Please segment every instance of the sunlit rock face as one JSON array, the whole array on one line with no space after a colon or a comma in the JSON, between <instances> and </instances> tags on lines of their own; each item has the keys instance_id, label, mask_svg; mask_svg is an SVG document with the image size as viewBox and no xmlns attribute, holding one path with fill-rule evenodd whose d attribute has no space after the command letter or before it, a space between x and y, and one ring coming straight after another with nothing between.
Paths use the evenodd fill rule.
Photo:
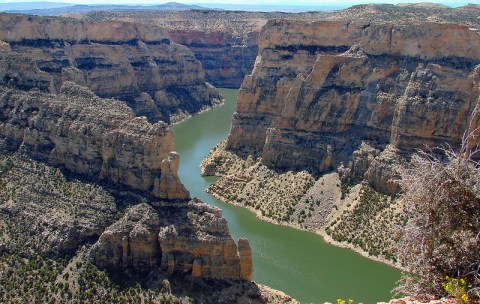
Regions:
<instances>
[{"instance_id":1,"label":"sunlit rock face","mask_svg":"<svg viewBox=\"0 0 480 304\"><path fill-rule=\"evenodd\" d=\"M319 173L331 170L342 164L353 167L353 154L365 142L381 154L371 164L362 166L362 172L355 175L365 176L372 185L383 192L394 193L399 187L384 184L396 176L394 166L382 165L427 145L432 147L447 144L459 146L465 131L474 130L478 124L478 84L480 57L480 36L478 30L461 25L431 23L404 25L333 21L313 22L274 20L267 23L260 36L259 51L253 72L245 78L239 93L231 130L227 143L227 149L243 155L250 154L261 158L262 163L281 170L295 170L306 169Z\"/></svg>"},{"instance_id":2,"label":"sunlit rock face","mask_svg":"<svg viewBox=\"0 0 480 304\"><path fill-rule=\"evenodd\" d=\"M145 117L136 117L130 108L123 102L117 100L100 98L87 89L71 82L66 82L62 87L58 96L37 91L22 91L15 88L0 87L0 103L2 110L0 117L0 151L20 151L33 158L55 166L60 166L76 174L119 184L148 193L160 198L175 200L185 200L189 198L189 193L181 183L176 171L178 167L178 157L170 161L169 154L172 155L174 135L169 126L162 122L150 124ZM155 184L165 185L158 189Z\"/></svg>"},{"instance_id":3,"label":"sunlit rock face","mask_svg":"<svg viewBox=\"0 0 480 304\"><path fill-rule=\"evenodd\" d=\"M33 217L31 226L36 227L46 222L52 231L62 231L45 242L43 254L71 254L87 241L93 244L86 253L97 266L141 276L153 268L171 275L191 276L196 278L250 280L253 272L251 250L247 240L241 239L238 247L230 234L227 222L218 208L209 206L197 199L191 199L188 191L181 182L178 175L180 156L173 151L174 134L169 125L163 121L151 122L152 117L140 116L130 97L147 109L157 109L157 113L168 111L158 105L157 100L168 101L171 107L187 115L182 101L196 102L190 97L191 92L201 93L203 102L217 92L204 82L202 67L187 48L170 42L157 28L123 23L87 23L61 19L6 15L2 15L0 59L0 153L11 152L63 170L50 168L67 183L62 171L72 178L98 184L107 189L105 198L89 193L84 200L93 196L96 201L87 204L72 221L60 207L65 208L62 195L44 190L34 195L48 202L30 201L28 195L19 195L15 201L7 200L2 212L14 211L26 218L32 204L41 216ZM63 220L48 219L58 209ZM20 221L21 216L13 216L12 222ZM133 63L141 58L146 65ZM48 204L54 196L56 205ZM52 250L47 250L50 244L56 245ZM105 98L111 95L124 99Z\"/></svg>"},{"instance_id":4,"label":"sunlit rock face","mask_svg":"<svg viewBox=\"0 0 480 304\"><path fill-rule=\"evenodd\" d=\"M229 232L227 222L223 217L220 209L207 205L197 199L193 199L187 204L164 204L154 207L146 204L142 204L129 208L124 216L105 230L92 250L91 255L96 264L102 267L120 270L133 270L140 273L146 273L157 267L169 274L188 274L195 278L229 279L238 280L251 280L253 270L251 252L247 239L239 239L238 248Z\"/></svg>"},{"instance_id":5,"label":"sunlit rock face","mask_svg":"<svg viewBox=\"0 0 480 304\"><path fill-rule=\"evenodd\" d=\"M121 22L84 22L61 18L45 18L21 15L1 14L0 19L0 40L9 44L10 51L25 55L35 62L40 71L47 73L52 81L48 91L57 93L64 81L72 81L89 88L100 97L114 97L126 101L133 109L137 116L145 115L152 123L161 120L168 122L177 120L179 116L198 112L203 108L217 104L220 98L219 93L212 86L205 82L205 72L200 62L196 60L193 53L186 47L172 42L164 31L154 26ZM12 82L22 81L12 78Z\"/></svg>"}]
</instances>

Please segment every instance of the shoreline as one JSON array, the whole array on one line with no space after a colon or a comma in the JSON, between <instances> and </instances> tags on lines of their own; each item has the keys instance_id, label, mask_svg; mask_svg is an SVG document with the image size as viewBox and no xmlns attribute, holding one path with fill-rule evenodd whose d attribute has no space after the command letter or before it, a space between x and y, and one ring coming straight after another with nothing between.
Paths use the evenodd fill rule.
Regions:
<instances>
[{"instance_id":1,"label":"shoreline","mask_svg":"<svg viewBox=\"0 0 480 304\"><path fill-rule=\"evenodd\" d=\"M223 99L217 99L218 103L215 103L211 105L206 105L201 108L199 112L193 113L182 112L173 114L170 118L171 123L168 125L171 127L176 125L182 123L192 117L211 110L217 107L222 106L225 104L225 98L221 98Z\"/></svg>"},{"instance_id":2,"label":"shoreline","mask_svg":"<svg viewBox=\"0 0 480 304\"><path fill-rule=\"evenodd\" d=\"M404 271L405 269L398 264L381 257L372 256L360 248L358 248L348 243L335 241L331 236L327 235L323 229L314 231L302 228L297 225L290 223L283 223L261 215L259 211L249 206L247 206L234 202L223 196L215 192L210 192L205 189L205 192L211 195L215 198L231 205L244 208L248 210L254 214L257 218L265 222L277 225L283 226L302 231L312 233L321 237L322 237L325 242L331 245L342 248L351 250L360 255L371 260L382 263L394 268Z\"/></svg>"}]
</instances>

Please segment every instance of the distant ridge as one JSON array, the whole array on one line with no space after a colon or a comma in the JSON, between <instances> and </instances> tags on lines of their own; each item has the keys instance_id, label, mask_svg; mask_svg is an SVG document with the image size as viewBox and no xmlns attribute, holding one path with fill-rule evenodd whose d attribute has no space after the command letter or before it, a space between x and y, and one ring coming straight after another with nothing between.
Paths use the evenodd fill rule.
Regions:
<instances>
[{"instance_id":1,"label":"distant ridge","mask_svg":"<svg viewBox=\"0 0 480 304\"><path fill-rule=\"evenodd\" d=\"M197 5L190 5L173 2L157 5L76 5L72 5L71 3L39 2L21 2L19 3L12 3L0 4L0 12L17 13L45 16L53 16L76 13L87 13L93 11L179 11L190 10L207 9Z\"/></svg>"},{"instance_id":2,"label":"distant ridge","mask_svg":"<svg viewBox=\"0 0 480 304\"><path fill-rule=\"evenodd\" d=\"M0 12L17 13L45 16L55 16L69 14L79 14L88 13L92 11L108 11L112 12L131 11L175 11L198 10L220 10L241 11L264 12L287 12L294 13L312 11L331 11L348 8L350 5L346 4L324 5L320 4L316 5L286 5L252 4L218 3L206 3L201 5L191 5L174 2L156 5L148 4L143 5L115 4L78 4L58 2L18 2L16 3L0 3Z\"/></svg>"},{"instance_id":3,"label":"distant ridge","mask_svg":"<svg viewBox=\"0 0 480 304\"><path fill-rule=\"evenodd\" d=\"M55 2L18 2L14 3L0 3L0 11L26 10L39 9L46 9L59 8L71 6L75 5L71 3Z\"/></svg>"},{"instance_id":4,"label":"distant ridge","mask_svg":"<svg viewBox=\"0 0 480 304\"><path fill-rule=\"evenodd\" d=\"M203 3L200 5L192 5L175 2L170 2L162 4L147 4L143 5L127 4L78 4L59 2L28 2L6 3L0 3L0 12L17 13L45 16L54 16L72 14L83 14L95 11L121 12L128 11L176 11L199 10L218 10L256 12L280 12L297 13L317 11L330 12L356 7L360 7L369 6L369 4L360 4L354 5L346 3L336 4L302 4L298 3L294 5L268 4L246 4L230 3L226 1L225 3ZM472 4L462 0L444 0L442 4L427 2L415 3L387 4L379 4L408 8L433 9L447 9L450 7L473 9L477 9L478 4Z\"/></svg>"}]
</instances>

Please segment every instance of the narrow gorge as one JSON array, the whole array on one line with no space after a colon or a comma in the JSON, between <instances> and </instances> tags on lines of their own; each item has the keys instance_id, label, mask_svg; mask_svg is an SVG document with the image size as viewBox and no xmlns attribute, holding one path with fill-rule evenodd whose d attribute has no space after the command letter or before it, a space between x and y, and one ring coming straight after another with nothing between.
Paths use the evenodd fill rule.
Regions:
<instances>
[{"instance_id":1,"label":"narrow gorge","mask_svg":"<svg viewBox=\"0 0 480 304\"><path fill-rule=\"evenodd\" d=\"M179 121L190 115L219 103L220 96L215 88L205 82L205 72L200 62L196 60L193 53L186 47L172 42L163 30L155 26L122 22L86 22L63 18L2 14L0 18L0 40L6 43L2 48L8 48L9 52L24 55L34 62L42 81L38 83L32 82L29 73L33 71L28 66L22 67L23 60L11 62L2 78L3 82L15 84L23 88L37 87L56 94L64 81L72 81L88 88L102 98L114 97L127 102L137 116L146 116L150 122L164 121L168 123Z\"/></svg>"},{"instance_id":2,"label":"narrow gorge","mask_svg":"<svg viewBox=\"0 0 480 304\"><path fill-rule=\"evenodd\" d=\"M453 8L446 6L441 6L416 4L404 5L379 4L375 5L356 5L346 9L333 11L312 11L295 13L217 10L198 9L179 11L96 11L80 15L71 13L72 17L91 22L106 21L110 22L115 21L132 22L158 26L163 29L172 41L187 46L194 54L196 59L201 62L205 71L205 77L208 82L219 88L239 88L242 83L244 76L250 74L253 68L258 51L259 38L261 29L269 20L275 19L313 21L323 20L342 21L355 20L365 22L415 23L420 22L461 23L471 26L479 26L478 15L480 8L475 5L469 5Z\"/></svg>"},{"instance_id":3,"label":"narrow gorge","mask_svg":"<svg viewBox=\"0 0 480 304\"><path fill-rule=\"evenodd\" d=\"M369 303L386 302L392 297L390 291L401 275L397 269L365 258L350 250L346 250L326 243L321 236L296 229L272 224L256 218L254 214L242 206L236 206L214 198L204 190L219 179L215 177L202 177L197 166L215 144L227 137L230 129L231 117L235 108L238 90L230 89L219 89L225 97L225 105L203 113L173 127L177 135L175 139L175 147L182 156L182 161L179 168L179 176L190 191L192 196L198 196L202 201L222 209L223 215L227 220L232 234L235 238L242 236L247 237L252 248L252 256L255 270L253 276L255 282L266 285L286 293L302 303L334 303L339 297L355 299L355 302ZM232 170L241 170L241 167L232 166ZM276 192L284 192L284 189L276 188Z\"/></svg>"},{"instance_id":4,"label":"narrow gorge","mask_svg":"<svg viewBox=\"0 0 480 304\"><path fill-rule=\"evenodd\" d=\"M253 72L246 76L240 89L228 139L214 148L202 164L203 175L224 176L207 190L216 197L231 203L249 208L265 220L319 233L340 245L354 248L374 258L395 263L394 226L403 224L402 206L396 204L395 196L400 190L400 173L416 150L441 146L459 148L465 135L474 132L469 144L473 146L478 143L479 50L480 40L479 30L468 25L439 23L399 24L364 22L271 20L263 28L260 36L259 51Z\"/></svg>"},{"instance_id":5,"label":"narrow gorge","mask_svg":"<svg viewBox=\"0 0 480 304\"><path fill-rule=\"evenodd\" d=\"M419 3L415 5L358 5L341 11L296 13L195 10L178 12L142 11L93 12L54 18L0 13L0 269L0 303L20 300L24 302L207 303L298 303L334 302L339 298L352 298L357 302L370 303L392 299L390 292L399 276L398 229L408 221L402 199L402 174L419 148L437 153L436 147L459 149L468 134L468 147L477 147L480 124L480 38L479 5L454 8Z\"/></svg>"},{"instance_id":6,"label":"narrow gorge","mask_svg":"<svg viewBox=\"0 0 480 304\"><path fill-rule=\"evenodd\" d=\"M174 134L169 125L159 119L170 121L217 104L220 97L218 91L204 81L202 67L187 48L173 43L158 28L124 23L87 23L58 18L44 18L2 14L0 61L0 187L0 238L1 266L14 272L20 270L10 267L26 260L30 265L37 262L58 265L60 273L54 284L49 276L38 278L39 293L24 294L26 302L52 297L57 300L68 298L74 301L120 301L134 298L140 301L177 300L189 294L205 302L234 301L240 297L259 303L292 299L282 294L251 282L253 272L252 253L248 240L242 237L235 243L220 209L208 205L191 196L177 175L180 157L174 150ZM2 300L9 301L18 295L8 282L2 286ZM137 110L143 105L141 98L150 99L152 108L148 112L162 115L145 117ZM128 285L138 283L126 296L117 284ZM79 282L92 273L97 277L84 286ZM110 293L92 293L95 288L109 289ZM102 269L110 274L111 280L101 273ZM201 292L208 287L209 293ZM171 288L179 297L173 296Z\"/></svg>"}]
</instances>

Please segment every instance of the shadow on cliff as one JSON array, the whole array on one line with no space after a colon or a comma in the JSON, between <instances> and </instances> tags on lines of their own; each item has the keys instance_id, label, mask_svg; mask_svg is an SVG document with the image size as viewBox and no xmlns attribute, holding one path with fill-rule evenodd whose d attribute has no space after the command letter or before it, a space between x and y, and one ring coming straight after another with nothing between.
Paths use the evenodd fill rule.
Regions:
<instances>
[{"instance_id":1,"label":"shadow on cliff","mask_svg":"<svg viewBox=\"0 0 480 304\"><path fill-rule=\"evenodd\" d=\"M246 281L192 278L191 275L183 275L179 274L169 275L158 267L154 267L147 275L133 274L126 276L125 272L119 271L108 270L107 273L112 282L124 290L140 285L144 291L160 292L172 295L179 298L188 298L194 301L194 303L259 303L269 303L265 294L257 284L253 282Z\"/></svg>"}]
</instances>

